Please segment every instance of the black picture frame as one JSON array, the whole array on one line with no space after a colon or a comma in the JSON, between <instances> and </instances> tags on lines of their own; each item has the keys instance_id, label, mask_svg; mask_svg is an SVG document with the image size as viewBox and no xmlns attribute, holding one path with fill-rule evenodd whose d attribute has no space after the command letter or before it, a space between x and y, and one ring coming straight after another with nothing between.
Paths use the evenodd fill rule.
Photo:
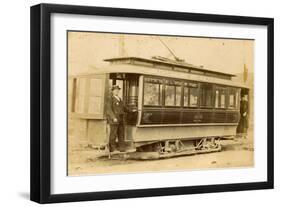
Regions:
<instances>
[{"instance_id":1,"label":"black picture frame","mask_svg":"<svg viewBox=\"0 0 281 207\"><path fill-rule=\"evenodd\" d=\"M81 201L128 198L154 196L159 196L187 194L234 191L265 189L272 189L274 186L274 116L274 73L273 68L274 58L274 20L270 18L205 14L186 13L176 12L111 8L66 5L46 4L40 4L31 7L31 35L30 39L31 45L31 55L30 59L31 65L31 143L30 159L31 161L30 188L30 199L35 202L42 203ZM254 182L244 183L177 187L144 189L113 191L66 194L51 194L50 174L51 166L50 152L51 148L50 136L51 124L51 75L50 66L51 53L50 37L51 27L50 16L54 13L61 13L121 17L145 18L201 22L210 22L255 25L262 25L267 26L267 41L268 45L267 50L267 73L268 77L267 84L267 165L267 182Z\"/></svg>"}]
</instances>

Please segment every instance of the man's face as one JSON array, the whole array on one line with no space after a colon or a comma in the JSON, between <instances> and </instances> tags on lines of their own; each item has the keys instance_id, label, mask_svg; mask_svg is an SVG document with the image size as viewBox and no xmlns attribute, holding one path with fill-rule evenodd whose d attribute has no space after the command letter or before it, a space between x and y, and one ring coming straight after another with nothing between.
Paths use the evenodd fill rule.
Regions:
<instances>
[{"instance_id":1,"label":"man's face","mask_svg":"<svg viewBox=\"0 0 281 207\"><path fill-rule=\"evenodd\" d=\"M115 89L112 91L113 95L117 96L119 93L119 89Z\"/></svg>"}]
</instances>

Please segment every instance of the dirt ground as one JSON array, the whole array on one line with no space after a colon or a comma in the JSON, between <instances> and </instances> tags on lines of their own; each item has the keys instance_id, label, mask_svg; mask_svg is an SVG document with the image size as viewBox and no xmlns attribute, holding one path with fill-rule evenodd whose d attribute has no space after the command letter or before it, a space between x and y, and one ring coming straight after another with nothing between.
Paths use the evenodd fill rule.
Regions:
<instances>
[{"instance_id":1,"label":"dirt ground","mask_svg":"<svg viewBox=\"0 0 281 207\"><path fill-rule=\"evenodd\" d=\"M254 150L252 142L243 138L242 140L236 142L230 141L221 142L223 147L221 152L216 152L205 154L201 154L186 156L157 160L117 160L109 159L106 157L98 158L102 152L98 152L97 150L86 147L70 147L69 151L68 176L88 175L114 173L139 172L171 171L176 170L194 170L210 168L219 168L242 167L250 167L254 166Z\"/></svg>"}]
</instances>

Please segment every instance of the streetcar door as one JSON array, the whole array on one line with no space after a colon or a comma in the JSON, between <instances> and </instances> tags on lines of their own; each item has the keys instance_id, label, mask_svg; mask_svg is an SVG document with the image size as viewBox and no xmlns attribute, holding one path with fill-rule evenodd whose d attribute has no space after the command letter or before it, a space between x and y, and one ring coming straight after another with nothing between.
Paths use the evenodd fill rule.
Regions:
<instances>
[{"instance_id":1,"label":"streetcar door","mask_svg":"<svg viewBox=\"0 0 281 207\"><path fill-rule=\"evenodd\" d=\"M132 145L133 137L133 128L136 126L138 113L137 111L133 112L132 111L137 109L138 107L138 94L139 86L138 79L139 81L138 75L134 74L110 74L110 79L109 84L111 88L113 84L114 85L118 85L121 89L119 95L122 99L127 108L132 112L130 112L126 113L125 120L125 139L128 145L131 143Z\"/></svg>"}]
</instances>

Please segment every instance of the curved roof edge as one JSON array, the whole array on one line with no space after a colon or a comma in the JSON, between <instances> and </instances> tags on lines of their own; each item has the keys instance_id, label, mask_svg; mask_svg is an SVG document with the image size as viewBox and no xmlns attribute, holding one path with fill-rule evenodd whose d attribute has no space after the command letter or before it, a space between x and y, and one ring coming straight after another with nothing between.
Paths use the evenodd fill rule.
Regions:
<instances>
[{"instance_id":1,"label":"curved roof edge","mask_svg":"<svg viewBox=\"0 0 281 207\"><path fill-rule=\"evenodd\" d=\"M237 76L234 74L216 71L204 68L205 67L199 66L195 66L195 65L184 62L176 61L161 57L156 56L151 59L141 57L129 56L127 57L120 57L104 59L104 61L110 62L112 63L120 61L124 61L133 60L140 61L146 63L159 64L174 67L174 66L179 67L185 69L190 69L203 72L207 72L215 74L223 75L231 77Z\"/></svg>"}]
</instances>

